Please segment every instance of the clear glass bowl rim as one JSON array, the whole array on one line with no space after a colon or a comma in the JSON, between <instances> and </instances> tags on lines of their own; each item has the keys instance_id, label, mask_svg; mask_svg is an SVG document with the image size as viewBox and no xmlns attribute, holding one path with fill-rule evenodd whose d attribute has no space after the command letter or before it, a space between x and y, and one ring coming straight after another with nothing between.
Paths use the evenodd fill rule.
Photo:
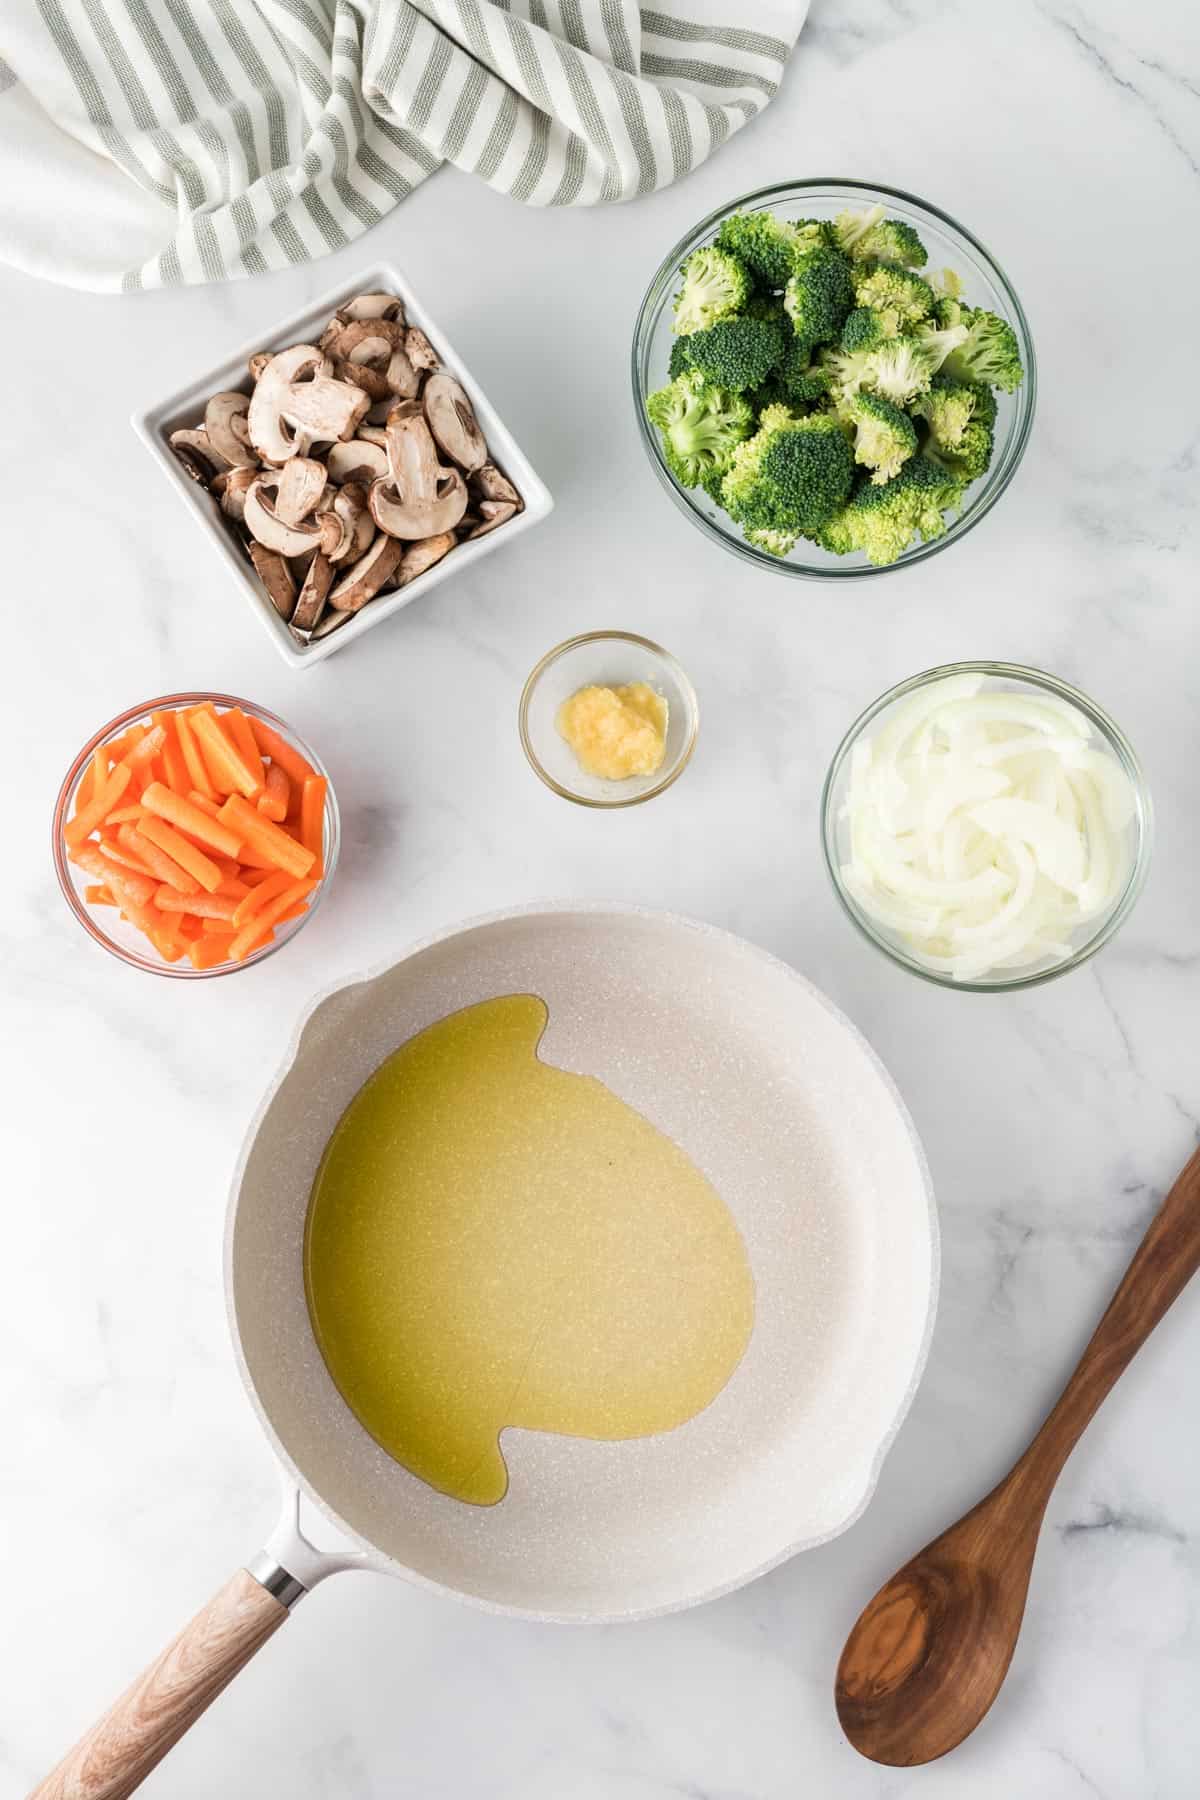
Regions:
<instances>
[{"instance_id":1,"label":"clear glass bowl rim","mask_svg":"<svg viewBox=\"0 0 1200 1800\"><path fill-rule=\"evenodd\" d=\"M120 961L151 974L185 980L198 980L234 974L258 964L291 942L315 914L332 879L340 850L340 813L329 771L307 742L288 723L264 707L243 698L210 690L171 693L126 709L98 730L86 743L74 759L60 787L52 820L52 853L59 886L72 913L96 943ZM324 821L324 874L304 914L294 922L294 929L236 963L221 964L205 971L148 957L117 943L103 930L77 892L69 870L64 837L67 808L93 749L153 712L197 704L207 700L224 708L237 707L272 727L296 747L327 782Z\"/></svg>"},{"instance_id":2,"label":"clear glass bowl rim","mask_svg":"<svg viewBox=\"0 0 1200 1800\"><path fill-rule=\"evenodd\" d=\"M1024 456L1036 411L1037 381L1036 356L1029 324L1017 293L997 260L977 237L942 209L909 191L844 176L780 182L749 192L723 204L690 229L655 270L639 308L631 353L631 370L635 412L642 444L659 480L680 510L713 541L746 562L790 577L807 580L848 580L886 575L912 566L958 542L990 511L1008 487ZM1003 453L1001 462L985 477L979 492L939 539L911 546L889 565L819 566L770 556L708 518L676 482L663 462L657 438L645 414L646 385L642 379L642 363L661 295L685 257L710 230L735 210L818 189L836 189L886 204L889 199L919 208L968 243L984 262L1011 308L1011 320L1019 339L1026 374L1016 396L1018 411L1015 435Z\"/></svg>"},{"instance_id":3,"label":"clear glass bowl rim","mask_svg":"<svg viewBox=\"0 0 1200 1800\"><path fill-rule=\"evenodd\" d=\"M1042 985L1078 968L1108 943L1128 917L1144 887L1152 854L1154 825L1152 801L1140 760L1122 729L1092 698L1066 681L1031 666L999 661L973 660L937 666L918 673L884 692L854 720L838 745L825 778L820 799L820 831L822 856L833 890L847 917L860 935L896 965L934 985L961 992L1006 993ZM1136 853L1123 894L1096 933L1060 963L1025 974L1018 972L999 980L956 981L943 972L931 970L880 934L845 891L840 877L833 803L842 769L859 736L888 706L925 686L949 677L975 673L991 678L1023 682L1073 704L1089 719L1115 752L1131 782L1134 791L1137 832Z\"/></svg>"},{"instance_id":4,"label":"clear glass bowl rim","mask_svg":"<svg viewBox=\"0 0 1200 1800\"><path fill-rule=\"evenodd\" d=\"M523 751L533 771L548 788L568 801L595 810L613 810L642 804L666 791L676 781L692 758L699 732L699 701L690 679L674 655L656 642L640 634L618 629L601 629L574 635L551 648L537 662L524 683L518 707L518 726ZM679 756L657 783L640 793L611 799L600 799L584 795L563 785L545 768L534 749L528 726L528 711L534 693L543 675L559 659L582 645L606 641L633 644L661 660L671 673L687 703L690 720L687 740Z\"/></svg>"}]
</instances>

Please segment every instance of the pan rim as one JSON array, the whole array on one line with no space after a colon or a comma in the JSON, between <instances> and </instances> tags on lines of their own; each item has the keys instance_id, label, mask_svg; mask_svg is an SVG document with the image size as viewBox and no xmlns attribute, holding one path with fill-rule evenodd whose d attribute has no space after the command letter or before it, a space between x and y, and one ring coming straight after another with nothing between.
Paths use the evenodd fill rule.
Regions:
<instances>
[{"instance_id":1,"label":"pan rim","mask_svg":"<svg viewBox=\"0 0 1200 1800\"><path fill-rule=\"evenodd\" d=\"M862 1031L816 984L789 963L736 932L670 910L617 901L547 900L524 903L471 916L408 943L399 954L326 985L312 997L294 1024L282 1059L246 1128L233 1171L225 1215L222 1263L226 1315L238 1374L280 1470L328 1523L364 1554L363 1567L444 1596L491 1615L543 1623L578 1625L630 1623L678 1614L735 1592L800 1554L835 1540L858 1521L874 1496L884 1462L908 1414L927 1365L937 1315L941 1265L940 1229L933 1183L921 1138L894 1078ZM370 983L417 956L454 938L522 918L598 916L647 921L721 940L804 990L849 1036L883 1084L908 1139L926 1203L930 1251L925 1323L909 1379L886 1431L876 1444L860 1497L842 1520L825 1532L792 1541L745 1569L700 1589L649 1605L615 1609L567 1611L521 1606L440 1581L382 1551L345 1520L317 1490L286 1449L257 1390L244 1353L234 1300L233 1263L235 1226L246 1167L262 1123L295 1062L305 1030L317 1011L334 996Z\"/></svg>"}]
</instances>

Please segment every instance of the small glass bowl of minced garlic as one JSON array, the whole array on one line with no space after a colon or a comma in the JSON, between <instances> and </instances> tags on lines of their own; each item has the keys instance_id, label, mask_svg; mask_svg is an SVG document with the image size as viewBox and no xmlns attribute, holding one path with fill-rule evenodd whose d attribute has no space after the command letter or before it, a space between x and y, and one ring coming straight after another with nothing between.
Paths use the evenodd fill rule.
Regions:
<instances>
[{"instance_id":1,"label":"small glass bowl of minced garlic","mask_svg":"<svg viewBox=\"0 0 1200 1800\"><path fill-rule=\"evenodd\" d=\"M615 630L586 633L569 639L543 656L527 679L520 701L519 726L522 745L534 772L554 793L584 806L603 808L629 806L646 801L670 787L690 760L698 732L699 712L695 691L683 668L664 648L637 634Z\"/></svg>"}]
</instances>

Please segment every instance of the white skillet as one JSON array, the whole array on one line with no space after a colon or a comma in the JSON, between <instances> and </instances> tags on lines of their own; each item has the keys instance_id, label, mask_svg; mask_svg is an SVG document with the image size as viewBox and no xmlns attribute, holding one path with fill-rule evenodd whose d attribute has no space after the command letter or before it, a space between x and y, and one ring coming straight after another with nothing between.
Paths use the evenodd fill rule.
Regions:
<instances>
[{"instance_id":1,"label":"white skillet","mask_svg":"<svg viewBox=\"0 0 1200 1800\"><path fill-rule=\"evenodd\" d=\"M118 1800L135 1786L316 1582L349 1567L400 1576L496 1612L547 1621L598 1622L643 1618L710 1600L846 1529L866 1504L925 1362L935 1306L938 1248L931 1188L918 1138L887 1073L855 1028L803 977L751 945L706 925L634 908L532 906L471 922L415 946L398 963L322 997L309 1012L248 1136L235 1178L226 1234L226 1283L236 1355L252 1401L287 1476L284 1514L263 1551L232 1579L36 1792L39 1800ZM651 1438L607 1444L511 1429L503 1435L510 1490L498 1507L474 1508L436 1493L393 1461L360 1426L334 1388L311 1334L302 1281L301 1240L314 1170L336 1120L367 1077L403 1040L454 1010L496 995L536 992L550 1009L542 1059L601 1079L687 1150L736 1216L757 1285L754 1333L744 1358L720 1396L691 1423ZM361 1550L323 1553L298 1531L301 1491Z\"/></svg>"}]
</instances>

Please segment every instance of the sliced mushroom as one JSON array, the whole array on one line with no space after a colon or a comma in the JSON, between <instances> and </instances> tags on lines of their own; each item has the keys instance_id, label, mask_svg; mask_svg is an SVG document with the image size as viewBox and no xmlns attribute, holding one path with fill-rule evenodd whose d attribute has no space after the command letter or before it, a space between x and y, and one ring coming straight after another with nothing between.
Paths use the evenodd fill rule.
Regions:
<instances>
[{"instance_id":1,"label":"sliced mushroom","mask_svg":"<svg viewBox=\"0 0 1200 1800\"><path fill-rule=\"evenodd\" d=\"M426 334L417 327L408 327L404 337L404 349L409 360L415 369L422 371L436 370L440 366L439 360Z\"/></svg>"},{"instance_id":2,"label":"sliced mushroom","mask_svg":"<svg viewBox=\"0 0 1200 1800\"><path fill-rule=\"evenodd\" d=\"M325 464L313 458L298 456L289 459L280 470L274 501L274 513L276 518L288 526L298 525L316 510L326 487L327 477Z\"/></svg>"},{"instance_id":3,"label":"sliced mushroom","mask_svg":"<svg viewBox=\"0 0 1200 1800\"><path fill-rule=\"evenodd\" d=\"M365 555L354 563L328 595L328 603L337 611L356 612L377 594L397 566L403 554L403 545L394 538L380 534Z\"/></svg>"},{"instance_id":4,"label":"sliced mushroom","mask_svg":"<svg viewBox=\"0 0 1200 1800\"><path fill-rule=\"evenodd\" d=\"M258 467L240 467L230 470L224 478L220 497L221 509L230 518L239 523L243 521L245 498L248 491L258 477Z\"/></svg>"},{"instance_id":5,"label":"sliced mushroom","mask_svg":"<svg viewBox=\"0 0 1200 1800\"><path fill-rule=\"evenodd\" d=\"M333 565L325 555L318 553L313 559L308 570L290 621L294 630L309 634L319 621L332 582Z\"/></svg>"},{"instance_id":6,"label":"sliced mushroom","mask_svg":"<svg viewBox=\"0 0 1200 1800\"><path fill-rule=\"evenodd\" d=\"M286 621L291 619L296 600L296 588L290 571L282 555L255 541L249 544L250 558L277 613Z\"/></svg>"},{"instance_id":7,"label":"sliced mushroom","mask_svg":"<svg viewBox=\"0 0 1200 1800\"><path fill-rule=\"evenodd\" d=\"M389 390L388 397L385 401L373 402L365 417L364 427L360 427L360 432L369 427L373 429L384 425L388 414L397 399Z\"/></svg>"},{"instance_id":8,"label":"sliced mushroom","mask_svg":"<svg viewBox=\"0 0 1200 1800\"><path fill-rule=\"evenodd\" d=\"M404 323L404 303L395 295L379 292L360 295L350 301L340 310L350 322L368 319L387 319Z\"/></svg>"},{"instance_id":9,"label":"sliced mushroom","mask_svg":"<svg viewBox=\"0 0 1200 1800\"><path fill-rule=\"evenodd\" d=\"M372 515L382 530L397 538L416 541L452 530L467 510L467 489L459 470L441 466L434 441L418 402L405 402L393 409L386 429L390 479L374 481L368 494Z\"/></svg>"},{"instance_id":10,"label":"sliced mushroom","mask_svg":"<svg viewBox=\"0 0 1200 1800\"><path fill-rule=\"evenodd\" d=\"M386 450L387 442L386 422L395 406L395 402L391 401L388 405L382 425L374 422L365 423L360 426L356 435L360 440L380 446Z\"/></svg>"},{"instance_id":11,"label":"sliced mushroom","mask_svg":"<svg viewBox=\"0 0 1200 1800\"><path fill-rule=\"evenodd\" d=\"M297 585L302 585L314 558L320 550L320 539L318 535L308 548L296 556L287 558L288 566Z\"/></svg>"},{"instance_id":12,"label":"sliced mushroom","mask_svg":"<svg viewBox=\"0 0 1200 1800\"><path fill-rule=\"evenodd\" d=\"M253 482L245 495L243 517L244 524L257 542L287 557L297 556L321 541L321 532L315 523L290 525L277 517L268 485L276 486L275 476L261 476Z\"/></svg>"},{"instance_id":13,"label":"sliced mushroom","mask_svg":"<svg viewBox=\"0 0 1200 1800\"><path fill-rule=\"evenodd\" d=\"M458 543L454 532L448 531L408 545L405 549L398 571L397 586L403 587L425 572L443 558Z\"/></svg>"},{"instance_id":14,"label":"sliced mushroom","mask_svg":"<svg viewBox=\"0 0 1200 1800\"><path fill-rule=\"evenodd\" d=\"M431 375L426 382L422 398L428 424L442 450L468 472L481 468L488 460L487 445L478 425L465 390L457 379L443 369Z\"/></svg>"},{"instance_id":15,"label":"sliced mushroom","mask_svg":"<svg viewBox=\"0 0 1200 1800\"><path fill-rule=\"evenodd\" d=\"M361 433L349 442L335 444L327 455L326 464L330 480L344 485L358 482L367 487L372 480L388 476L389 468L386 450L383 446L364 439Z\"/></svg>"},{"instance_id":16,"label":"sliced mushroom","mask_svg":"<svg viewBox=\"0 0 1200 1800\"><path fill-rule=\"evenodd\" d=\"M359 388L372 404L389 398L392 392L385 371L378 368L339 360L335 365L337 377Z\"/></svg>"},{"instance_id":17,"label":"sliced mushroom","mask_svg":"<svg viewBox=\"0 0 1200 1800\"><path fill-rule=\"evenodd\" d=\"M263 461L280 465L295 455L305 455L315 441L332 442L350 438L371 403L360 389L321 372L328 366L319 347L297 344L273 356L260 375L248 409L249 440Z\"/></svg>"},{"instance_id":18,"label":"sliced mushroom","mask_svg":"<svg viewBox=\"0 0 1200 1800\"><path fill-rule=\"evenodd\" d=\"M405 334L404 324L381 318L350 320L331 338L326 352L337 359L349 360L357 364L385 364L394 347L403 345Z\"/></svg>"},{"instance_id":19,"label":"sliced mushroom","mask_svg":"<svg viewBox=\"0 0 1200 1800\"><path fill-rule=\"evenodd\" d=\"M346 559L352 547L353 539L353 530L344 518L331 510L318 515L316 522L319 529L321 553L332 562L338 562Z\"/></svg>"},{"instance_id":20,"label":"sliced mushroom","mask_svg":"<svg viewBox=\"0 0 1200 1800\"><path fill-rule=\"evenodd\" d=\"M489 533L505 523L515 515L517 508L511 502L485 500L480 503L479 510L482 519L467 533L468 539L477 539Z\"/></svg>"},{"instance_id":21,"label":"sliced mushroom","mask_svg":"<svg viewBox=\"0 0 1200 1800\"><path fill-rule=\"evenodd\" d=\"M227 468L225 460L211 443L205 429L179 429L171 433L168 441L173 452L190 478L206 488Z\"/></svg>"},{"instance_id":22,"label":"sliced mushroom","mask_svg":"<svg viewBox=\"0 0 1200 1800\"><path fill-rule=\"evenodd\" d=\"M518 510L523 510L523 503L517 491L505 475L493 463L489 462L472 474L469 485L473 494L488 500L509 502Z\"/></svg>"},{"instance_id":23,"label":"sliced mushroom","mask_svg":"<svg viewBox=\"0 0 1200 1800\"><path fill-rule=\"evenodd\" d=\"M367 485L352 481L344 484L333 500L333 510L349 529L349 543L335 560L347 559L356 561L366 553L374 536L376 527L369 508Z\"/></svg>"},{"instance_id":24,"label":"sliced mushroom","mask_svg":"<svg viewBox=\"0 0 1200 1800\"><path fill-rule=\"evenodd\" d=\"M355 615L348 611L327 610L320 622L314 630L311 635L314 640L325 638Z\"/></svg>"},{"instance_id":25,"label":"sliced mushroom","mask_svg":"<svg viewBox=\"0 0 1200 1800\"><path fill-rule=\"evenodd\" d=\"M422 374L411 362L404 349L399 347L393 350L386 369L386 379L391 392L401 399L415 398L421 388Z\"/></svg>"},{"instance_id":26,"label":"sliced mushroom","mask_svg":"<svg viewBox=\"0 0 1200 1800\"><path fill-rule=\"evenodd\" d=\"M248 362L248 368L252 381L257 382L266 367L272 359L272 353L268 351L262 351L252 355Z\"/></svg>"},{"instance_id":27,"label":"sliced mushroom","mask_svg":"<svg viewBox=\"0 0 1200 1800\"><path fill-rule=\"evenodd\" d=\"M247 427L247 415L250 402L248 395L235 391L226 391L212 397L206 407L204 428L210 442L231 467L255 467L258 459L249 442Z\"/></svg>"}]
</instances>

